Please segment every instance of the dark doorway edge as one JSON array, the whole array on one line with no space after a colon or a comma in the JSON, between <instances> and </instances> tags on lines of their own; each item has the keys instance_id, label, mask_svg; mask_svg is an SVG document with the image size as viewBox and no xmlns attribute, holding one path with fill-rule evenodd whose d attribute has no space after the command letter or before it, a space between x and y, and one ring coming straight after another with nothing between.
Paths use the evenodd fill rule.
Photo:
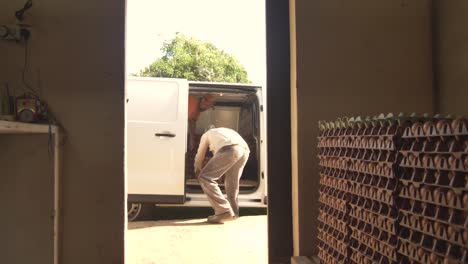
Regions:
<instances>
[{"instance_id":1,"label":"dark doorway edge","mask_svg":"<svg viewBox=\"0 0 468 264\"><path fill-rule=\"evenodd\" d=\"M290 100L290 45L289 12L289 1L279 0L266 0L266 26L267 60L267 133L268 159L268 239L269 263L284 263L290 259L293 253L292 216L291 175L291 123Z\"/></svg>"}]
</instances>

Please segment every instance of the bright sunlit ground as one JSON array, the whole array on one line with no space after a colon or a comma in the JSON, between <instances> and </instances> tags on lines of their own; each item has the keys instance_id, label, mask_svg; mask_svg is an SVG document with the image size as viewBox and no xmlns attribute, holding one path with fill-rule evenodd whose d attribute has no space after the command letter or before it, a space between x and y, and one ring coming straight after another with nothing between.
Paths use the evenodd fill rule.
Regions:
<instances>
[{"instance_id":1,"label":"bright sunlit ground","mask_svg":"<svg viewBox=\"0 0 468 264\"><path fill-rule=\"evenodd\" d=\"M219 225L207 224L206 219L149 221L129 223L127 235L127 264L172 264L176 263L185 264L266 264L268 255L267 248L267 215L255 215L253 216L243 216L236 220Z\"/></svg>"}]
</instances>

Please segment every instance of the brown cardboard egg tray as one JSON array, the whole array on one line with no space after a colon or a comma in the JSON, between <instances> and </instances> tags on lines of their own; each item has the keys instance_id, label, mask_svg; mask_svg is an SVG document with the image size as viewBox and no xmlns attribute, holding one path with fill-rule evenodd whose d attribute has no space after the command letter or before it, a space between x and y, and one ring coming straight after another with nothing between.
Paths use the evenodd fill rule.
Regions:
<instances>
[{"instance_id":1,"label":"brown cardboard egg tray","mask_svg":"<svg viewBox=\"0 0 468 264\"><path fill-rule=\"evenodd\" d=\"M405 227L409 229L418 231L423 234L433 237L436 239L443 240L455 245L468 249L468 241L464 241L464 236L468 236L468 229L458 228L451 226L450 227L444 223L432 220L427 218L412 214L403 212L400 216L400 225ZM449 229L451 229L450 234L449 233Z\"/></svg>"},{"instance_id":2,"label":"brown cardboard egg tray","mask_svg":"<svg viewBox=\"0 0 468 264\"><path fill-rule=\"evenodd\" d=\"M362 162L366 161L367 162L377 162L389 164L393 164L398 157L395 151L384 150L354 149L350 149L328 148L320 148L318 157L323 159L324 158L332 158L336 159L340 158L345 159L351 162L358 162L358 161Z\"/></svg>"},{"instance_id":3,"label":"brown cardboard egg tray","mask_svg":"<svg viewBox=\"0 0 468 264\"><path fill-rule=\"evenodd\" d=\"M351 158L353 162L354 161L359 160L364 161L368 161L388 163L394 163L397 157L396 152L394 151L376 149L372 150L353 149L350 154L349 158Z\"/></svg>"},{"instance_id":4,"label":"brown cardboard egg tray","mask_svg":"<svg viewBox=\"0 0 468 264\"><path fill-rule=\"evenodd\" d=\"M362 264L372 264L376 263L387 264L395 264L399 262L392 261L376 252L373 253L373 256L368 256L361 252L355 249L351 249L352 252L350 258L351 263Z\"/></svg>"},{"instance_id":5,"label":"brown cardboard egg tray","mask_svg":"<svg viewBox=\"0 0 468 264\"><path fill-rule=\"evenodd\" d=\"M365 255L357 250L353 248L351 248L351 255L349 259L351 260L351 263L362 264L373 264L373 259L372 261L371 257Z\"/></svg>"},{"instance_id":6,"label":"brown cardboard egg tray","mask_svg":"<svg viewBox=\"0 0 468 264\"><path fill-rule=\"evenodd\" d=\"M404 168L401 173L400 182L406 186L410 184L423 184L429 186L443 188L448 188L460 195L464 190L468 190L468 174L462 172L454 171L438 171L415 168Z\"/></svg>"},{"instance_id":7,"label":"brown cardboard egg tray","mask_svg":"<svg viewBox=\"0 0 468 264\"><path fill-rule=\"evenodd\" d=\"M319 231L318 238L328 243L341 253L346 252L349 239L349 236L335 229L330 226L323 223L320 223L319 227Z\"/></svg>"},{"instance_id":8,"label":"brown cardboard egg tray","mask_svg":"<svg viewBox=\"0 0 468 264\"><path fill-rule=\"evenodd\" d=\"M376 187L366 185L359 183L354 182L350 182L350 184L348 184L348 189L347 191L352 194L370 199L381 203L385 203L389 205L390 206L394 206L396 201L396 197L397 197L394 192L394 191Z\"/></svg>"},{"instance_id":9,"label":"brown cardboard egg tray","mask_svg":"<svg viewBox=\"0 0 468 264\"><path fill-rule=\"evenodd\" d=\"M319 221L324 223L345 234L348 232L348 214L346 214L340 211L323 204L320 205L319 214Z\"/></svg>"},{"instance_id":10,"label":"brown cardboard egg tray","mask_svg":"<svg viewBox=\"0 0 468 264\"><path fill-rule=\"evenodd\" d=\"M390 191L396 192L398 187L398 183L397 179L394 179L370 174L354 172L349 172L347 175L347 180L351 183L357 183L362 184L366 186L370 186Z\"/></svg>"},{"instance_id":11,"label":"brown cardboard egg tray","mask_svg":"<svg viewBox=\"0 0 468 264\"><path fill-rule=\"evenodd\" d=\"M389 178L395 178L397 174L396 173L396 167L394 164L383 162L375 162L361 161L357 161L359 162L349 163L348 169L352 171L358 172L375 175L379 176L383 176Z\"/></svg>"},{"instance_id":12,"label":"brown cardboard egg tray","mask_svg":"<svg viewBox=\"0 0 468 264\"><path fill-rule=\"evenodd\" d=\"M345 148L340 148L326 147L322 147L324 148L319 148L319 152L318 157L322 157L323 158L327 157L332 158L348 158L352 157L353 153L354 153L355 149Z\"/></svg>"},{"instance_id":13,"label":"brown cardboard egg tray","mask_svg":"<svg viewBox=\"0 0 468 264\"><path fill-rule=\"evenodd\" d=\"M350 216L360 220L378 227L379 228L388 232L395 235L397 234L397 219L395 218L391 218L382 216L363 208L354 205L350 205L351 207L349 214Z\"/></svg>"},{"instance_id":14,"label":"brown cardboard egg tray","mask_svg":"<svg viewBox=\"0 0 468 264\"><path fill-rule=\"evenodd\" d=\"M331 129L321 130L320 129L318 138L327 137L338 137L344 135L344 134L346 130L345 129L341 129L335 128L337 129Z\"/></svg>"},{"instance_id":15,"label":"brown cardboard egg tray","mask_svg":"<svg viewBox=\"0 0 468 264\"><path fill-rule=\"evenodd\" d=\"M319 182L321 185L336 189L343 191L347 191L348 180L332 177L324 174L320 174L320 182Z\"/></svg>"},{"instance_id":16,"label":"brown cardboard egg tray","mask_svg":"<svg viewBox=\"0 0 468 264\"><path fill-rule=\"evenodd\" d=\"M347 199L347 192L345 191L340 190L336 188L329 187L324 185L321 185L319 188L319 193L322 194L326 195L335 200L337 200L337 202L346 201Z\"/></svg>"},{"instance_id":17,"label":"brown cardboard egg tray","mask_svg":"<svg viewBox=\"0 0 468 264\"><path fill-rule=\"evenodd\" d=\"M332 137L355 136L370 135L374 136L378 135L385 136L391 136L403 133L404 127L397 125L393 122L389 121L384 121L379 123L373 122L364 122L363 126L349 125L338 128L319 130L319 137Z\"/></svg>"},{"instance_id":18,"label":"brown cardboard egg tray","mask_svg":"<svg viewBox=\"0 0 468 264\"><path fill-rule=\"evenodd\" d=\"M403 154L418 152L424 153L441 154L451 154L460 155L464 153L468 153L468 137L463 139L454 139L428 140L415 140L411 139L403 140L399 151Z\"/></svg>"},{"instance_id":19,"label":"brown cardboard egg tray","mask_svg":"<svg viewBox=\"0 0 468 264\"><path fill-rule=\"evenodd\" d=\"M322 240L331 241L334 243L333 246L338 247L338 249L342 248L343 245L346 246L348 239L349 241L348 235L322 222L322 223L319 224L319 229L318 227L319 232L319 236Z\"/></svg>"},{"instance_id":20,"label":"brown cardboard egg tray","mask_svg":"<svg viewBox=\"0 0 468 264\"><path fill-rule=\"evenodd\" d=\"M346 192L344 191L338 190L340 189L330 187L323 185L321 185L318 192L323 193L331 196L335 196L333 198L341 200L345 200L346 198Z\"/></svg>"},{"instance_id":21,"label":"brown cardboard egg tray","mask_svg":"<svg viewBox=\"0 0 468 264\"><path fill-rule=\"evenodd\" d=\"M323 167L346 170L348 169L348 162L346 159L342 158L335 158L323 157L319 157L319 165Z\"/></svg>"},{"instance_id":22,"label":"brown cardboard egg tray","mask_svg":"<svg viewBox=\"0 0 468 264\"><path fill-rule=\"evenodd\" d=\"M394 150L396 146L394 136L357 136L355 137L341 137L319 138L317 146L319 148L349 149L357 149L370 150L374 149L389 150Z\"/></svg>"},{"instance_id":23,"label":"brown cardboard egg tray","mask_svg":"<svg viewBox=\"0 0 468 264\"><path fill-rule=\"evenodd\" d=\"M317 147L320 148L324 148L343 149L350 149L352 144L352 138L348 137L319 137Z\"/></svg>"},{"instance_id":24,"label":"brown cardboard egg tray","mask_svg":"<svg viewBox=\"0 0 468 264\"><path fill-rule=\"evenodd\" d=\"M338 264L347 263L347 257L342 255L335 251L330 251L333 253L331 254L330 254L327 247L322 244L324 243L320 241L319 244L319 251L318 255L319 259L323 261L323 263L332 264Z\"/></svg>"},{"instance_id":25,"label":"brown cardboard egg tray","mask_svg":"<svg viewBox=\"0 0 468 264\"><path fill-rule=\"evenodd\" d=\"M318 241L318 245L319 249L323 250L333 257L334 259L338 260L342 259L346 259L348 254L348 247L346 243L341 243L337 240L331 241L325 241L320 237L318 237L319 243ZM333 244L335 244L338 246L333 246Z\"/></svg>"},{"instance_id":26,"label":"brown cardboard egg tray","mask_svg":"<svg viewBox=\"0 0 468 264\"><path fill-rule=\"evenodd\" d=\"M330 264L339 264L346 263L346 258L342 259L334 259L336 258L330 255L325 251L323 250L319 250L318 257L320 261L319 263Z\"/></svg>"},{"instance_id":27,"label":"brown cardboard egg tray","mask_svg":"<svg viewBox=\"0 0 468 264\"><path fill-rule=\"evenodd\" d=\"M347 138L329 137L318 137L318 141L317 146L319 149L322 148L347 148L347 145L349 145L349 141L351 140Z\"/></svg>"},{"instance_id":28,"label":"brown cardboard egg tray","mask_svg":"<svg viewBox=\"0 0 468 264\"><path fill-rule=\"evenodd\" d=\"M378 227L368 223L360 219L355 218L350 216L349 222L349 226L351 230L351 236L355 237L359 241L363 240L369 245L373 248L379 246L376 244L384 244L390 247L396 247L398 239L396 234L393 234L384 229Z\"/></svg>"},{"instance_id":29,"label":"brown cardboard egg tray","mask_svg":"<svg viewBox=\"0 0 468 264\"><path fill-rule=\"evenodd\" d=\"M352 148L359 149L374 150L378 149L379 150L395 150L396 146L393 138L391 137L386 136L370 137L364 137L361 136L354 138L350 143L349 147Z\"/></svg>"},{"instance_id":30,"label":"brown cardboard egg tray","mask_svg":"<svg viewBox=\"0 0 468 264\"><path fill-rule=\"evenodd\" d=\"M336 178L341 179L345 179L347 174L347 171L342 169L338 169L326 167L321 167L319 168L320 174L321 174Z\"/></svg>"},{"instance_id":31,"label":"brown cardboard egg tray","mask_svg":"<svg viewBox=\"0 0 468 264\"><path fill-rule=\"evenodd\" d=\"M394 178L396 174L395 171L396 171L395 164L390 162L382 162L380 161L376 162L357 160L352 162L345 158L337 158L319 157L319 165L323 169L325 168L343 170L348 170L386 177L390 178Z\"/></svg>"},{"instance_id":32,"label":"brown cardboard egg tray","mask_svg":"<svg viewBox=\"0 0 468 264\"><path fill-rule=\"evenodd\" d=\"M349 241L349 237L348 235L344 235L339 232L337 232L338 237L337 237L333 234L326 231L322 229L319 229L318 236L319 239L333 247L333 248L342 254L345 255L348 248ZM332 229L328 231L337 231Z\"/></svg>"},{"instance_id":33,"label":"brown cardboard egg tray","mask_svg":"<svg viewBox=\"0 0 468 264\"><path fill-rule=\"evenodd\" d=\"M360 233L360 235L356 234L352 234L350 238L354 240L350 243L350 247L357 249L359 248L362 250L363 246L368 247L366 248L371 250L363 251L369 253L365 255L367 255L373 259L375 259L376 254L384 257L389 260L393 261L397 261L398 258L397 253L397 246L390 246L387 244L372 238L371 236L368 236L363 233L356 230L356 233ZM360 245L356 248L355 243ZM397 240L396 235L395 238Z\"/></svg>"},{"instance_id":34,"label":"brown cardboard egg tray","mask_svg":"<svg viewBox=\"0 0 468 264\"><path fill-rule=\"evenodd\" d=\"M399 164L402 167L406 167L428 169L433 170L456 171L468 173L468 168L465 168L465 162L468 166L468 154L463 154L459 152L450 154L438 154L415 152L400 152L403 156Z\"/></svg>"},{"instance_id":35,"label":"brown cardboard egg tray","mask_svg":"<svg viewBox=\"0 0 468 264\"><path fill-rule=\"evenodd\" d=\"M399 263L389 259L385 256L381 255L378 251L373 251L361 243L357 248L351 248L351 254L349 258L351 261L351 263L362 264L372 264L376 263L385 264L394 264Z\"/></svg>"},{"instance_id":36,"label":"brown cardboard egg tray","mask_svg":"<svg viewBox=\"0 0 468 264\"><path fill-rule=\"evenodd\" d=\"M321 157L329 157L333 158L346 157L350 157L352 152L352 149L344 148L324 147L322 147L318 149L318 156Z\"/></svg>"},{"instance_id":37,"label":"brown cardboard egg tray","mask_svg":"<svg viewBox=\"0 0 468 264\"><path fill-rule=\"evenodd\" d=\"M373 263L398 263L397 247L389 247L387 244L377 243L373 245L369 245L367 239L363 238L358 238L354 236L351 236L350 243L351 254L350 258L353 262L358 263L364 263L362 261L369 260Z\"/></svg>"},{"instance_id":38,"label":"brown cardboard egg tray","mask_svg":"<svg viewBox=\"0 0 468 264\"><path fill-rule=\"evenodd\" d=\"M466 263L467 260L466 253L460 258L456 259L450 256L442 256L432 251L427 250L412 243L404 240L400 240L398 252L405 257L401 259L401 263L423 263L440 264L444 264L448 263L452 264L461 263L459 264Z\"/></svg>"},{"instance_id":39,"label":"brown cardboard egg tray","mask_svg":"<svg viewBox=\"0 0 468 264\"><path fill-rule=\"evenodd\" d=\"M321 263L332 264L338 264L347 263L347 257L346 257L335 251L331 250L328 246L323 244L323 242L319 242L318 249L319 247L319 252L318 256L321 261Z\"/></svg>"},{"instance_id":40,"label":"brown cardboard egg tray","mask_svg":"<svg viewBox=\"0 0 468 264\"><path fill-rule=\"evenodd\" d=\"M364 254L374 259L375 253L385 257L390 260L397 261L398 258L397 253L397 242L398 240L396 235L391 235L391 236L387 233L388 238L386 242L370 234L367 234L359 228L355 228L351 226L351 239L352 239L350 244L351 248L358 249L362 250L364 246L368 249L363 251L368 253ZM387 242L391 241L396 245L392 245ZM373 230L379 230L378 228ZM379 235L382 236L382 233Z\"/></svg>"},{"instance_id":41,"label":"brown cardboard egg tray","mask_svg":"<svg viewBox=\"0 0 468 264\"><path fill-rule=\"evenodd\" d=\"M336 233L337 237L341 234L343 235L347 235L348 231L347 227L347 223L337 219L321 211L318 219L320 223L319 224L319 229L321 229L331 234L335 234L336 231L340 233Z\"/></svg>"},{"instance_id":42,"label":"brown cardboard egg tray","mask_svg":"<svg viewBox=\"0 0 468 264\"><path fill-rule=\"evenodd\" d=\"M397 143L394 136L358 136L354 137L331 137L319 138L317 148L346 148L357 149L372 150L376 149L385 150L396 150Z\"/></svg>"},{"instance_id":43,"label":"brown cardboard egg tray","mask_svg":"<svg viewBox=\"0 0 468 264\"><path fill-rule=\"evenodd\" d=\"M401 205L400 209L400 213L408 213L422 216L430 220L439 222L443 223L447 225L451 225L457 228L461 228L468 229L468 218L463 211L435 205L414 200L408 199L401 197L400 202Z\"/></svg>"},{"instance_id":44,"label":"brown cardboard egg tray","mask_svg":"<svg viewBox=\"0 0 468 264\"><path fill-rule=\"evenodd\" d=\"M421 122L414 122L411 127L406 127L403 133L402 138L419 138L442 137L451 137L455 136L457 137L464 136L468 136L468 130L466 122L461 122L459 126L455 128L451 126L450 122L445 122L441 120L434 122L429 120L423 123ZM442 125L437 124L436 122L442 122Z\"/></svg>"},{"instance_id":45,"label":"brown cardboard egg tray","mask_svg":"<svg viewBox=\"0 0 468 264\"><path fill-rule=\"evenodd\" d=\"M319 202L335 209L343 212L346 213L346 209L347 209L346 205L346 201L337 199L335 199L331 196L324 194L320 194L319 201Z\"/></svg>"},{"instance_id":46,"label":"brown cardboard egg tray","mask_svg":"<svg viewBox=\"0 0 468 264\"><path fill-rule=\"evenodd\" d=\"M334 208L329 206L325 204L319 204L319 210L322 211L330 216L334 217L336 219L341 221L346 222L347 216L348 215L347 213Z\"/></svg>"},{"instance_id":47,"label":"brown cardboard egg tray","mask_svg":"<svg viewBox=\"0 0 468 264\"><path fill-rule=\"evenodd\" d=\"M468 261L467 257L468 249L453 244L443 240L439 240L432 236L427 235L416 230L406 228L402 227L400 231L399 240L399 253L409 257L414 260L421 261L424 263L430 263L429 259L433 254L433 258L440 260L449 259L453 261L462 261L454 263L467 263L464 261Z\"/></svg>"},{"instance_id":48,"label":"brown cardboard egg tray","mask_svg":"<svg viewBox=\"0 0 468 264\"><path fill-rule=\"evenodd\" d=\"M399 196L405 198L426 203L428 203L443 207L445 207L468 212L468 203L463 204L463 197L466 196L468 197L467 192L462 191L459 189L453 189L449 187L437 187L423 184L415 183L409 183L407 182L402 185Z\"/></svg>"},{"instance_id":49,"label":"brown cardboard egg tray","mask_svg":"<svg viewBox=\"0 0 468 264\"><path fill-rule=\"evenodd\" d=\"M349 202L350 206L358 206L362 208L385 217L392 218L396 219L398 215L398 212L395 207L389 205L385 203L383 203L370 199L361 196L351 195L353 196L349 196Z\"/></svg>"},{"instance_id":50,"label":"brown cardboard egg tray","mask_svg":"<svg viewBox=\"0 0 468 264\"><path fill-rule=\"evenodd\" d=\"M370 161L382 161L393 162L393 160L389 160L389 158L394 158L396 153L394 150L380 149L369 149L349 148L327 147L318 148L319 153L318 157L343 158L362 159ZM388 158L389 154L393 154Z\"/></svg>"}]
</instances>

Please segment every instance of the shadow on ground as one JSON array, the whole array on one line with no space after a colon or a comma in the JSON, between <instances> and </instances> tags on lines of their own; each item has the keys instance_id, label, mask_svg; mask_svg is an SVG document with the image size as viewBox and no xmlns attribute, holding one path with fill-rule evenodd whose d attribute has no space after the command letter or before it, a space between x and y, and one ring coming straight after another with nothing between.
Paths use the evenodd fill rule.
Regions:
<instances>
[{"instance_id":1,"label":"shadow on ground","mask_svg":"<svg viewBox=\"0 0 468 264\"><path fill-rule=\"evenodd\" d=\"M128 230L130 230L160 226L191 226L214 225L206 221L207 216L211 215L215 212L210 208L202 207L165 207L150 205L148 204L142 207L142 215L134 222L128 226ZM267 214L267 208L240 208L240 217L246 216L263 215Z\"/></svg>"},{"instance_id":2,"label":"shadow on ground","mask_svg":"<svg viewBox=\"0 0 468 264\"><path fill-rule=\"evenodd\" d=\"M181 226L196 226L213 225L212 223L208 223L205 219L197 219L193 220L170 220L148 221L141 221L133 222L128 225L128 230L142 229L145 228L154 227Z\"/></svg>"}]
</instances>

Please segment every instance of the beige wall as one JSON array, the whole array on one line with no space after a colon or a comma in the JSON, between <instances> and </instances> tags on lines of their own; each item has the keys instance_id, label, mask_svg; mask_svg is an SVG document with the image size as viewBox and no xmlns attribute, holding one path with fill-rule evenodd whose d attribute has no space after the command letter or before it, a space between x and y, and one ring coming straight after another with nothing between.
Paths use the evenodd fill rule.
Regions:
<instances>
[{"instance_id":1,"label":"beige wall","mask_svg":"<svg viewBox=\"0 0 468 264\"><path fill-rule=\"evenodd\" d=\"M371 115L390 112L432 112L432 77L430 0L401 1L387 0L356 0L352 1L332 0L314 1L296 0L297 62L298 153L299 217L300 222L299 243L299 255L310 255L314 253L318 210L317 206L319 174L316 148L317 124L318 120L330 120L340 116Z\"/></svg>"},{"instance_id":2,"label":"beige wall","mask_svg":"<svg viewBox=\"0 0 468 264\"><path fill-rule=\"evenodd\" d=\"M436 80L436 88L439 94L438 103L438 109L441 113L468 116L468 1L464 0L454 0L448 1L439 0L434 1L435 13L435 52L436 56L435 60Z\"/></svg>"},{"instance_id":3,"label":"beige wall","mask_svg":"<svg viewBox=\"0 0 468 264\"><path fill-rule=\"evenodd\" d=\"M47 149L47 136L9 136L0 134L0 176L1 180L0 189L0 207L2 211L0 219L0 225L4 227L0 241L1 263L33 263L37 260L41 263L52 263L52 227L51 214L53 189L52 188L52 175L50 171ZM24 161L23 166L11 166L12 163L19 164ZM29 163L34 160L34 164Z\"/></svg>"},{"instance_id":4,"label":"beige wall","mask_svg":"<svg viewBox=\"0 0 468 264\"><path fill-rule=\"evenodd\" d=\"M61 263L123 263L124 241L124 178L123 165L124 113L124 11L125 1L103 0L63 1L52 0L48 1L34 1L33 9L28 12L30 16L26 22L33 25L33 33L29 47L31 66L27 74L27 82L40 91L67 131L67 139L64 146L62 183L63 201L61 244ZM51 227L46 215L51 204L50 174L47 156L46 138L39 136L18 136L10 137L0 136L0 161L2 183L0 187L0 200L11 210L8 217L0 217L1 225L9 230L0 239L0 254L2 263L51 263ZM0 83L7 82L19 91L21 87L20 79L24 56L24 46L0 40ZM17 0L3 2L0 11L0 24L14 23L13 12L26 1ZM17 158L25 152L27 157Z\"/></svg>"}]
</instances>

